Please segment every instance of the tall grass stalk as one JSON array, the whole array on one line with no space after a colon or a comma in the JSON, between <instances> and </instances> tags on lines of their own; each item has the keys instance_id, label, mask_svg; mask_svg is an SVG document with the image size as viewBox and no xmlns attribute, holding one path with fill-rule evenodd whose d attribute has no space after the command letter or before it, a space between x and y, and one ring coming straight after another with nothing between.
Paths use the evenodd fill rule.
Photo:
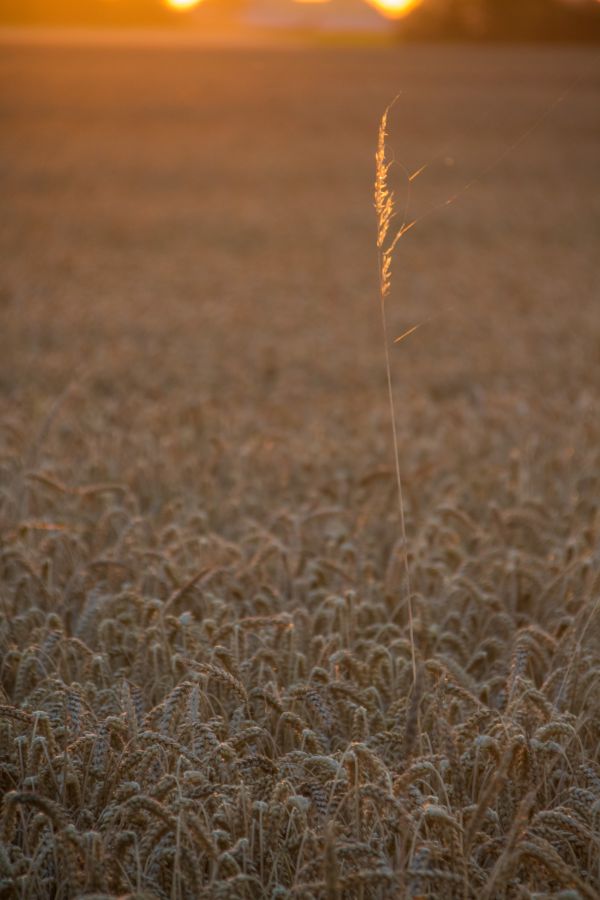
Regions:
<instances>
[{"instance_id":1,"label":"tall grass stalk","mask_svg":"<svg viewBox=\"0 0 600 900\"><path fill-rule=\"evenodd\" d=\"M377 145L374 199L377 218L377 241L380 309L386 371L389 407L393 442L395 473L400 520L403 560L405 573L413 681L416 686L417 674L413 611L403 490L400 463L399 446L389 346L388 326L386 312L386 298L390 292L393 256L397 244L410 225L403 224L390 239L390 228L395 215L395 200L393 191L389 189L388 177L391 164L386 155L387 120L392 104L385 109L380 122Z\"/></svg>"}]
</instances>

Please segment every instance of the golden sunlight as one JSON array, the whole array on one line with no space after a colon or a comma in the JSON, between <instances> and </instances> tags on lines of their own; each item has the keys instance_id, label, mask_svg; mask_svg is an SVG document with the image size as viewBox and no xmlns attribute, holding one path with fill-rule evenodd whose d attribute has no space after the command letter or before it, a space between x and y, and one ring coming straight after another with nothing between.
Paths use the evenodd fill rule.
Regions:
<instances>
[{"instance_id":1,"label":"golden sunlight","mask_svg":"<svg viewBox=\"0 0 600 900\"><path fill-rule=\"evenodd\" d=\"M187 10L192 8L198 5L202 0L166 0L167 5L173 9L180 10Z\"/></svg>"},{"instance_id":2,"label":"golden sunlight","mask_svg":"<svg viewBox=\"0 0 600 900\"><path fill-rule=\"evenodd\" d=\"M399 18L406 15L418 6L423 0L368 0L368 2L386 16L390 18Z\"/></svg>"}]
</instances>

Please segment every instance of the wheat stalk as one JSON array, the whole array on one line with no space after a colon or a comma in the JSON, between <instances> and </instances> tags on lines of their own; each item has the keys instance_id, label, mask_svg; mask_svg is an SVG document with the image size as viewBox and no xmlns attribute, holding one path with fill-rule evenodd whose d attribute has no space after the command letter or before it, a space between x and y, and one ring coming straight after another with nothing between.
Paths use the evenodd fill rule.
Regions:
<instances>
[{"instance_id":1,"label":"wheat stalk","mask_svg":"<svg viewBox=\"0 0 600 900\"><path fill-rule=\"evenodd\" d=\"M375 176L374 199L377 221L377 240L380 312L384 350L389 408L394 452L394 462L401 530L402 550L405 573L413 681L416 685L417 677L417 669L414 633L413 607L409 566L403 490L400 463L400 458L389 345L388 328L386 312L386 300L391 288L393 255L399 240L410 226L402 225L390 240L390 230L395 213L395 196L389 185L389 173L392 163L387 157L386 139L387 135L388 116L395 100L385 110L380 121L375 159Z\"/></svg>"}]
</instances>

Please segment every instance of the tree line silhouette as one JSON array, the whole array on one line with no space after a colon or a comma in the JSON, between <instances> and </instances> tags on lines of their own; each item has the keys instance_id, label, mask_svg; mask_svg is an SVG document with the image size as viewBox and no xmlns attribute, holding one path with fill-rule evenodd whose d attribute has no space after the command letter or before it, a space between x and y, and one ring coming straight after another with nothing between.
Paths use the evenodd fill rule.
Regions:
<instances>
[{"instance_id":1,"label":"tree line silhouette","mask_svg":"<svg viewBox=\"0 0 600 900\"><path fill-rule=\"evenodd\" d=\"M595 0L425 0L399 27L406 37L447 39L510 40L600 40L600 3Z\"/></svg>"}]
</instances>

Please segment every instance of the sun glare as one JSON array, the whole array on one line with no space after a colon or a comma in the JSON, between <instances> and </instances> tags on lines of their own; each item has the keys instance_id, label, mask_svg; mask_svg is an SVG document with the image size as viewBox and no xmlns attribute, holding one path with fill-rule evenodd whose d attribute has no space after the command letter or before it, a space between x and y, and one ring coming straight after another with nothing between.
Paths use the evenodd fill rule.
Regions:
<instances>
[{"instance_id":1,"label":"sun glare","mask_svg":"<svg viewBox=\"0 0 600 900\"><path fill-rule=\"evenodd\" d=\"M176 10L187 10L192 8L198 5L202 0L166 0L168 6Z\"/></svg>"},{"instance_id":2,"label":"sun glare","mask_svg":"<svg viewBox=\"0 0 600 900\"><path fill-rule=\"evenodd\" d=\"M421 0L367 0L371 5L377 9L384 15L390 18L399 18L409 13L423 1ZM178 10L183 11L191 9L200 4L203 0L164 0L167 6L174 10ZM297 0L297 2L314 3L326 3L328 0Z\"/></svg>"},{"instance_id":3,"label":"sun glare","mask_svg":"<svg viewBox=\"0 0 600 900\"><path fill-rule=\"evenodd\" d=\"M371 4L386 16L390 18L399 18L409 13L420 4L423 0L368 0Z\"/></svg>"}]
</instances>

